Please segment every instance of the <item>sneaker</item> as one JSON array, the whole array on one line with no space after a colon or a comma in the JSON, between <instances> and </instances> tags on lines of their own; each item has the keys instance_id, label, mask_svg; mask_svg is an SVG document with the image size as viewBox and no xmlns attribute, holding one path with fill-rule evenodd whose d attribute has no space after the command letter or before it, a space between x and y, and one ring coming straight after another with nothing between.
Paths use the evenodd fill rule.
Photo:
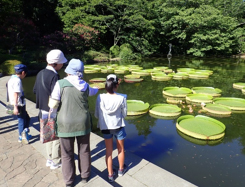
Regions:
<instances>
[{"instance_id":1,"label":"sneaker","mask_svg":"<svg viewBox=\"0 0 245 187\"><path fill-rule=\"evenodd\" d=\"M118 176L123 176L127 170L127 165L124 164L124 168L123 169L119 169L118 172Z\"/></svg>"},{"instance_id":2,"label":"sneaker","mask_svg":"<svg viewBox=\"0 0 245 187\"><path fill-rule=\"evenodd\" d=\"M22 141L22 136L19 136L18 141L20 144Z\"/></svg>"},{"instance_id":3,"label":"sneaker","mask_svg":"<svg viewBox=\"0 0 245 187\"><path fill-rule=\"evenodd\" d=\"M112 175L108 175L108 180L110 183L114 182L114 176L115 174L114 171Z\"/></svg>"},{"instance_id":4,"label":"sneaker","mask_svg":"<svg viewBox=\"0 0 245 187\"><path fill-rule=\"evenodd\" d=\"M82 178L81 180L81 184L82 183L84 184L88 182L88 178Z\"/></svg>"},{"instance_id":5,"label":"sneaker","mask_svg":"<svg viewBox=\"0 0 245 187\"><path fill-rule=\"evenodd\" d=\"M55 164L54 165L53 161L50 167L50 169L52 169L53 170L58 168L61 167L61 163Z\"/></svg>"},{"instance_id":6,"label":"sneaker","mask_svg":"<svg viewBox=\"0 0 245 187\"><path fill-rule=\"evenodd\" d=\"M53 164L52 160L47 159L49 160L46 161L46 166L49 167Z\"/></svg>"},{"instance_id":7,"label":"sneaker","mask_svg":"<svg viewBox=\"0 0 245 187\"><path fill-rule=\"evenodd\" d=\"M25 144L29 144L29 136L27 132L25 131L23 131L21 137L22 135L22 143Z\"/></svg>"},{"instance_id":8,"label":"sneaker","mask_svg":"<svg viewBox=\"0 0 245 187\"><path fill-rule=\"evenodd\" d=\"M66 187L74 187L74 185L72 184L66 184Z\"/></svg>"}]
</instances>

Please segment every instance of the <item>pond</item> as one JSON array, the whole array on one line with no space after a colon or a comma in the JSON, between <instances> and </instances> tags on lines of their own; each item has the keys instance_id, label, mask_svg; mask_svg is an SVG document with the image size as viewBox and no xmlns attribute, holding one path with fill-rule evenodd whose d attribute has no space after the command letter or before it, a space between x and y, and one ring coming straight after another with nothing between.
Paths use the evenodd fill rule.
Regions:
<instances>
[{"instance_id":1,"label":"pond","mask_svg":"<svg viewBox=\"0 0 245 187\"><path fill-rule=\"evenodd\" d=\"M176 128L176 119L166 120L168 119L158 119L151 116L148 113L141 116L126 119L126 127L127 137L125 140L125 149L167 170L196 185L205 187L209 186L236 187L245 186L245 113L234 113L229 117L219 118L221 117L212 117L225 124L226 128L224 139L212 142L198 140L181 134ZM191 88L201 86L218 88L222 90L222 97L230 97L245 98L241 91L233 88L233 83L238 82L245 82L245 60L233 59L211 58L207 59L185 58L180 58L172 58L170 62L168 59L150 59L139 62L129 62L132 64L137 64L145 69L152 68L156 66L166 66L172 69L176 72L177 68L189 68L213 70L213 74L207 79L195 79L162 81L162 82L152 80L150 76L145 76L143 81L139 83L131 83L121 82L118 92L127 94L129 100L141 100L150 104L162 103L166 103L166 99L162 93L163 88L169 86L174 86ZM26 77L23 81L26 97L35 102L35 98L32 92L32 88L36 77ZM84 78L88 83L91 78L105 78L107 74L98 73L96 74L84 74ZM96 96L89 98L90 110L93 116L95 106ZM98 134L101 134L96 127L96 119L93 117L94 126L93 131ZM184 107L181 115L190 114ZM198 108L195 109L191 115L198 115ZM61 77L65 76L63 70L60 71ZM104 93L106 90L100 90L99 93ZM118 76L123 78L123 74ZM203 112L202 115L208 115Z\"/></svg>"}]
</instances>

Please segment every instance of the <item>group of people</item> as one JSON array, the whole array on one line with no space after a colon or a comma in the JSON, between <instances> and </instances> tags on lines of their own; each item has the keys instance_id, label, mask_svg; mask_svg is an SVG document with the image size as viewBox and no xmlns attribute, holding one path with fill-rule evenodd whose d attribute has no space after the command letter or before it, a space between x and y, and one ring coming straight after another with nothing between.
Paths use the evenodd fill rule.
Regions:
<instances>
[{"instance_id":1,"label":"group of people","mask_svg":"<svg viewBox=\"0 0 245 187\"><path fill-rule=\"evenodd\" d=\"M92 130L92 118L89 110L88 97L97 94L98 88L89 86L87 82L83 80L84 63L78 59L71 59L65 69L66 77L60 80L58 72L67 61L62 51L55 49L49 52L46 57L47 63L47 67L39 72L37 75L33 91L36 96L36 106L39 110L39 119L46 119L51 116L56 119L56 134L60 139L46 143L47 159L46 166L54 169L62 167L63 178L67 187L74 186L75 174L74 149L74 143L76 138L78 152L78 166L81 176L81 180L84 184L89 180L91 171L90 133ZM96 101L95 116L98 120L97 126L101 131L105 140L106 152L106 163L108 171L108 178L109 182L113 182L115 173L113 169L112 157L113 147L113 137L115 137L117 142L118 158L119 165L118 176L123 176L127 169L127 166L124 162L125 158L124 141L126 135L124 118L127 114L127 108L126 95L116 93L119 85L119 80L116 75L111 74L107 76L105 87L107 93L99 94ZM17 115L18 121L19 138L18 141L28 145L31 137L29 131L30 117L26 111L24 95L21 79L25 77L27 73L27 68L24 64L19 64L14 67L16 75L12 75L7 85L10 104L14 106L13 114ZM56 101L55 105L53 101Z\"/></svg>"}]
</instances>

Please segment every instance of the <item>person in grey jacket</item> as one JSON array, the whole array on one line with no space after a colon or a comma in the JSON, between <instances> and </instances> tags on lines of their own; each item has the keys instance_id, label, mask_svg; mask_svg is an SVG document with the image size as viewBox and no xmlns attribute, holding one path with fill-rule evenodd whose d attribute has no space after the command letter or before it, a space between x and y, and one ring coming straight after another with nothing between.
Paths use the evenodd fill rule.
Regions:
<instances>
[{"instance_id":1,"label":"person in grey jacket","mask_svg":"<svg viewBox=\"0 0 245 187\"><path fill-rule=\"evenodd\" d=\"M107 76L105 88L108 92L103 94L98 95L96 102L95 116L98 120L98 126L102 133L105 140L106 152L106 163L108 171L108 176L109 182L114 182L114 177L112 162L113 140L113 136L116 138L117 142L118 156L119 168L118 172L118 176L123 176L127 169L127 167L124 163L125 158L124 147L124 141L126 134L124 127L125 127L124 117L125 118L127 114L127 105L126 98L120 94L117 94L116 92L119 85L118 79L115 74L111 74Z\"/></svg>"},{"instance_id":2,"label":"person in grey jacket","mask_svg":"<svg viewBox=\"0 0 245 187\"><path fill-rule=\"evenodd\" d=\"M89 110L88 97L94 95L98 92L98 88L92 88L82 79L83 75L84 66L82 61L78 59L71 59L68 65L65 70L68 76L61 80L57 81L52 93L51 98L49 102L50 110L53 110L53 106L51 106L51 100L56 100L58 103L60 100L57 118L57 135L60 139L61 149L62 169L63 177L67 187L71 187L74 186L75 174L74 145L76 139L78 151L78 166L82 179L82 183L86 183L90 177L91 167L90 137L90 133L92 129L92 121L91 116Z\"/></svg>"}]
</instances>

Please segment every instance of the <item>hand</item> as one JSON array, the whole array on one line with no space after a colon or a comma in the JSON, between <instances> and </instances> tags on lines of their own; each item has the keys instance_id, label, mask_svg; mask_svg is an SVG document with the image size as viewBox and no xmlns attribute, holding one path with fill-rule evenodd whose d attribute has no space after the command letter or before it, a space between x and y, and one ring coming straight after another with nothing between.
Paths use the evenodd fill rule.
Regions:
<instances>
[{"instance_id":1,"label":"hand","mask_svg":"<svg viewBox=\"0 0 245 187\"><path fill-rule=\"evenodd\" d=\"M18 115L19 111L18 112L18 107L16 106L14 106L13 114L16 115Z\"/></svg>"}]
</instances>

